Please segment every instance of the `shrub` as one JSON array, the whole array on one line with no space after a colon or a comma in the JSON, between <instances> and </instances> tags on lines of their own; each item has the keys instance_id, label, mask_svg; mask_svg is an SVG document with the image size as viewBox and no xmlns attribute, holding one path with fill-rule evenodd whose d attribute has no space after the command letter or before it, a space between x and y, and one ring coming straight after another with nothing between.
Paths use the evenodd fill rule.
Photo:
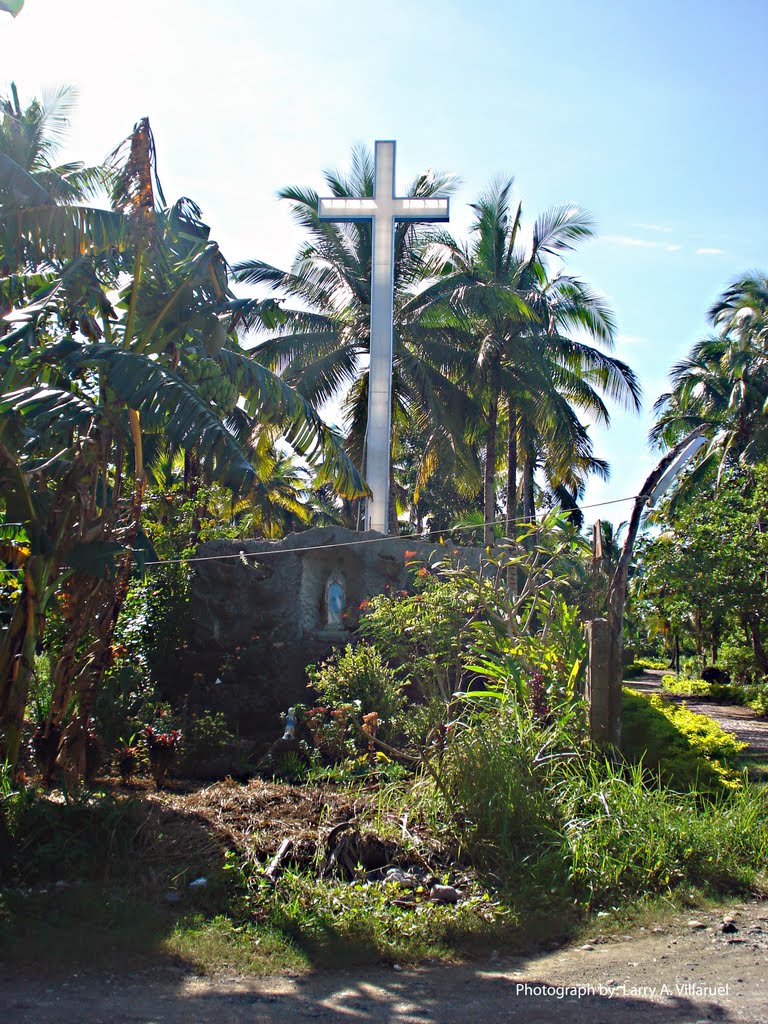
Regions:
<instances>
[{"instance_id":1,"label":"shrub","mask_svg":"<svg viewBox=\"0 0 768 1024\"><path fill-rule=\"evenodd\" d=\"M705 697L711 694L712 683L701 679L692 679L675 676L671 674L667 674L662 677L661 684L662 688L670 693L683 696L698 696Z\"/></svg>"},{"instance_id":2,"label":"shrub","mask_svg":"<svg viewBox=\"0 0 768 1024\"><path fill-rule=\"evenodd\" d=\"M324 704L338 709L351 705L358 708L361 713L377 712L380 720L380 734L383 739L391 738L401 730L405 703L403 691L405 683L401 675L387 664L378 648L361 642L354 648L350 645L341 653L317 667L309 667L308 672L310 684Z\"/></svg>"},{"instance_id":3,"label":"shrub","mask_svg":"<svg viewBox=\"0 0 768 1024\"><path fill-rule=\"evenodd\" d=\"M768 689L764 686L755 688L756 692L747 702L748 706L754 711L761 716L768 716Z\"/></svg>"},{"instance_id":4,"label":"shrub","mask_svg":"<svg viewBox=\"0 0 768 1024\"><path fill-rule=\"evenodd\" d=\"M44 880L104 878L113 875L119 878L129 864L136 862L136 855L143 840L137 825L137 805L129 801L117 801L110 797L71 796L64 802L40 796L27 786L0 797L0 833L3 837L2 880L33 882Z\"/></svg>"},{"instance_id":5,"label":"shrub","mask_svg":"<svg viewBox=\"0 0 768 1024\"><path fill-rule=\"evenodd\" d=\"M761 716L768 714L768 687L764 684L742 685L730 683L709 682L705 680L695 680L677 679L673 676L667 675L661 679L664 689L677 695L706 697L716 703L747 706Z\"/></svg>"},{"instance_id":6,"label":"shrub","mask_svg":"<svg viewBox=\"0 0 768 1024\"><path fill-rule=\"evenodd\" d=\"M674 705L656 694L644 694L628 689L623 694L622 752L632 761L638 763L669 785L711 794L738 787L741 783L733 768L739 754L746 746L708 717L691 712L683 705Z\"/></svg>"},{"instance_id":7,"label":"shrub","mask_svg":"<svg viewBox=\"0 0 768 1024\"><path fill-rule=\"evenodd\" d=\"M159 732L150 725L144 729L151 771L157 789L161 788L166 782L170 771L176 760L182 737L180 731L172 730L165 732Z\"/></svg>"},{"instance_id":8,"label":"shrub","mask_svg":"<svg viewBox=\"0 0 768 1024\"><path fill-rule=\"evenodd\" d=\"M648 670L664 671L669 665L664 661L650 658L636 657L630 663L625 665L623 671L623 675L625 679L640 677Z\"/></svg>"},{"instance_id":9,"label":"shrub","mask_svg":"<svg viewBox=\"0 0 768 1024\"><path fill-rule=\"evenodd\" d=\"M732 680L741 684L751 684L760 677L760 671L757 665L753 649L746 644L737 642L733 638L729 638L722 644L718 654L718 660L723 668L728 672Z\"/></svg>"},{"instance_id":10,"label":"shrub","mask_svg":"<svg viewBox=\"0 0 768 1024\"><path fill-rule=\"evenodd\" d=\"M470 635L469 625L477 611L477 604L461 580L444 578L437 567L429 570L422 568L427 574L418 578L419 593L413 594L378 595L365 604L358 628L359 634L378 650L385 662L409 677L424 701L440 700L448 702L454 692L461 689L465 675L462 654Z\"/></svg>"},{"instance_id":11,"label":"shrub","mask_svg":"<svg viewBox=\"0 0 768 1024\"><path fill-rule=\"evenodd\" d=\"M228 727L223 713L205 711L194 718L185 732L183 747L184 759L194 764L213 760L228 752L236 739Z\"/></svg>"},{"instance_id":12,"label":"shrub","mask_svg":"<svg viewBox=\"0 0 768 1024\"><path fill-rule=\"evenodd\" d=\"M108 749L113 748L121 738L139 732L150 713L154 695L154 690L140 665L132 663L122 651L115 648L115 660L107 673L97 694L94 709L94 717L98 734Z\"/></svg>"}]
</instances>

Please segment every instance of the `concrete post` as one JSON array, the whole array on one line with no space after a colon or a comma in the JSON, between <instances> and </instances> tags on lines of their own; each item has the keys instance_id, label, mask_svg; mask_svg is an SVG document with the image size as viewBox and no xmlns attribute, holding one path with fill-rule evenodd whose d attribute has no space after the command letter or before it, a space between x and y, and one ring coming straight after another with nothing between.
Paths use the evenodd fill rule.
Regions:
<instances>
[{"instance_id":1,"label":"concrete post","mask_svg":"<svg viewBox=\"0 0 768 1024\"><path fill-rule=\"evenodd\" d=\"M604 619L596 619L587 623L588 656L588 665L585 695L589 705L590 731L592 739L602 744L618 744L620 740L621 722L621 683L616 687L612 677L611 668L612 638L608 620Z\"/></svg>"}]
</instances>

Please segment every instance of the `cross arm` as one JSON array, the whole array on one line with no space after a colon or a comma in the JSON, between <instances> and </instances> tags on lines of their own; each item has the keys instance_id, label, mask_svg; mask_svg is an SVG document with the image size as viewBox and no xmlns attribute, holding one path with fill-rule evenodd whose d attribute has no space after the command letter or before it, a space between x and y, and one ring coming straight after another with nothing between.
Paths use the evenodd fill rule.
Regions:
<instances>
[{"instance_id":1,"label":"cross arm","mask_svg":"<svg viewBox=\"0 0 768 1024\"><path fill-rule=\"evenodd\" d=\"M318 216L320 220L339 221L346 221L369 220L376 216L377 208L376 200L372 198L335 198L320 198L318 208Z\"/></svg>"},{"instance_id":2,"label":"cross arm","mask_svg":"<svg viewBox=\"0 0 768 1024\"><path fill-rule=\"evenodd\" d=\"M449 199L442 197L432 198L395 198L392 202L392 210L394 218L401 221L436 222L444 222L449 220Z\"/></svg>"}]
</instances>

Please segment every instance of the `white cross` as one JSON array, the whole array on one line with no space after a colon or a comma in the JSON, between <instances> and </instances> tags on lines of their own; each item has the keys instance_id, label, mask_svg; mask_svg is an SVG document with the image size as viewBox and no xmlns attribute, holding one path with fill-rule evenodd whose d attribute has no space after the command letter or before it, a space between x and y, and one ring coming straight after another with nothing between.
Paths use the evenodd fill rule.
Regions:
<instances>
[{"instance_id":1,"label":"white cross","mask_svg":"<svg viewBox=\"0 0 768 1024\"><path fill-rule=\"evenodd\" d=\"M365 526L385 534L389 533L389 512L393 341L394 221L429 222L448 221L450 201L446 198L398 198L395 194L395 141L376 141L375 147L374 197L320 199L318 213L320 220L345 221L372 220L373 243L370 321L370 349L368 422L366 438L366 480L373 494L367 503Z\"/></svg>"}]
</instances>

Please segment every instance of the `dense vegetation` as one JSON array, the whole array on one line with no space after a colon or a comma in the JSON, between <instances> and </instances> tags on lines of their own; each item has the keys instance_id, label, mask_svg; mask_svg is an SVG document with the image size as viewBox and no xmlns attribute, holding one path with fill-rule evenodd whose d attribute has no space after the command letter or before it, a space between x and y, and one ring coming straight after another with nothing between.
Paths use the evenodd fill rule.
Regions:
<instances>
[{"instance_id":1,"label":"dense vegetation","mask_svg":"<svg viewBox=\"0 0 768 1024\"><path fill-rule=\"evenodd\" d=\"M0 106L0 879L15 887L0 902L0 920L13 919L15 942L46 908L18 887L76 880L92 885L94 934L106 925L97 894L105 884L118 891L108 914L130 922L132 897L157 926L157 900L185 893L183 915L169 943L225 944L255 935L287 958L332 939L382 955L414 956L475 941L501 942L532 909L562 927L586 912L642 897L764 891L768 854L765 793L739 770L740 745L710 720L658 695L624 692L622 744L595 743L584 698L585 620L607 615L620 629L627 575L626 639L632 664L683 668L663 683L669 693L739 701L766 712L768 457L766 446L768 282L758 274L735 281L710 312L715 332L674 369L651 439L669 459L693 437L705 441L652 515L637 550L606 522L586 541L579 502L589 473L607 473L581 417L608 422L607 399L637 408L641 390L632 369L612 355L613 312L586 283L552 266L594 231L589 215L573 207L552 209L535 220L529 241L510 181L494 184L476 200L469 243L408 224L397 229L392 532L453 535L483 552L479 572L448 558L409 562L410 588L363 602L347 647L307 670L307 702L293 710L294 735L260 750L211 704L192 707L175 667L188 630L190 555L211 537L278 537L310 526L360 522L367 393L370 229L318 221L313 191L290 187L281 194L308 235L288 273L252 258L231 269L192 199L165 202L147 120L99 167L56 163L73 97L64 89L48 104L22 104L15 87ZM239 800L252 807L264 801L299 807L312 827L295 824L284 844L271 826L234 828ZM333 195L372 194L372 158L358 149L350 176L328 173ZM222 778L214 797L231 815L226 829L195 789L187 801L173 780ZM452 188L446 176L423 174L408 193L426 197ZM317 407L342 396L343 430L325 424ZM644 495L635 505L630 540L646 512ZM234 288L246 285L263 293L243 299Z\"/></svg>"}]
</instances>

